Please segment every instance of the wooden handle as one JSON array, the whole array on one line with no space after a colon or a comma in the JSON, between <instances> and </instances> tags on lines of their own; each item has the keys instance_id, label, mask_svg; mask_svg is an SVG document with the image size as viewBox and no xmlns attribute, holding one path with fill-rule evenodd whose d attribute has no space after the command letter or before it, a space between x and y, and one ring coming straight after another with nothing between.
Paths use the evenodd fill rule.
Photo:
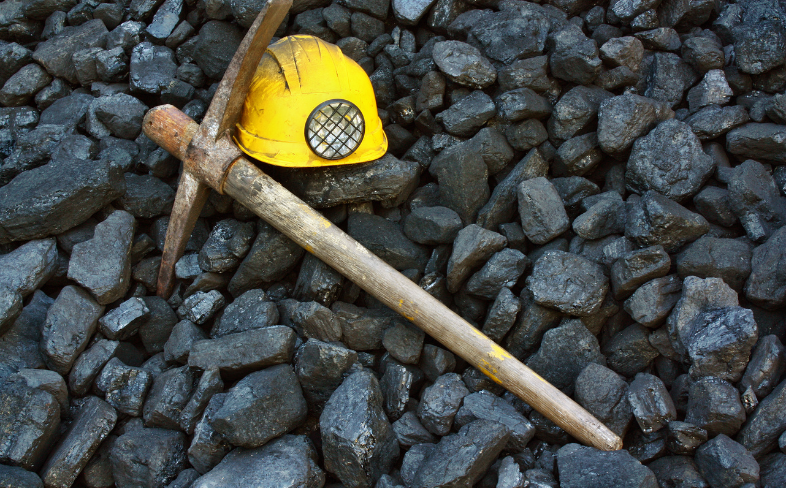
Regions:
<instances>
[{"instance_id":1,"label":"wooden handle","mask_svg":"<svg viewBox=\"0 0 786 488\"><path fill-rule=\"evenodd\" d=\"M391 308L410 320L449 349L486 374L583 443L604 450L616 450L622 447L621 439L582 407L519 361L498 345L436 299L357 242L246 159L240 158L231 166L224 182L223 190L284 234ZM160 137L148 135L166 149L179 147L180 143L171 137L175 131L169 129ZM166 117L172 110L160 110L151 117ZM177 123L173 120L163 125L173 127Z\"/></svg>"}]
</instances>

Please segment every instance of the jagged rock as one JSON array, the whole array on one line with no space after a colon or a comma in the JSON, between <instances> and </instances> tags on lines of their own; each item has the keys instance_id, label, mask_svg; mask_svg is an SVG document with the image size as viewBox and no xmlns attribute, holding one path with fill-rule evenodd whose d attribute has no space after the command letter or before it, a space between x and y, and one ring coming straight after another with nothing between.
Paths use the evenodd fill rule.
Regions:
<instances>
[{"instance_id":1,"label":"jagged rock","mask_svg":"<svg viewBox=\"0 0 786 488\"><path fill-rule=\"evenodd\" d=\"M628 400L628 386L622 377L603 365L595 363L589 363L581 372L576 379L575 386L575 397L578 403L590 412L620 437L623 437L626 432L632 416L631 406Z\"/></svg>"},{"instance_id":2,"label":"jagged rock","mask_svg":"<svg viewBox=\"0 0 786 488\"><path fill-rule=\"evenodd\" d=\"M674 252L686 243L694 241L709 231L709 223L700 215L692 212L670 199L654 191L647 191L640 200L634 199L628 208L628 215L626 223L625 236L643 246L662 245L667 252Z\"/></svg>"},{"instance_id":3,"label":"jagged rock","mask_svg":"<svg viewBox=\"0 0 786 488\"><path fill-rule=\"evenodd\" d=\"M0 460L4 464L16 465L28 470L38 470L52 444L57 438L60 421L60 408L55 397L49 393L39 389L29 387L21 382L7 382L0 389L0 428L3 432L0 450Z\"/></svg>"},{"instance_id":4,"label":"jagged rock","mask_svg":"<svg viewBox=\"0 0 786 488\"><path fill-rule=\"evenodd\" d=\"M187 464L185 443L186 439L183 433L175 431L157 428L138 428L129 431L118 437L112 450L110 457L114 481L118 488L130 488L136 486L163 486L175 479L177 475Z\"/></svg>"},{"instance_id":5,"label":"jagged rock","mask_svg":"<svg viewBox=\"0 0 786 488\"><path fill-rule=\"evenodd\" d=\"M606 452L590 447L581 446L577 444L568 444L557 451L557 464L560 480L560 485L564 488L599 488L611 486L637 488L658 488L658 483L653 472L634 458L625 450L621 450Z\"/></svg>"},{"instance_id":6,"label":"jagged rock","mask_svg":"<svg viewBox=\"0 0 786 488\"><path fill-rule=\"evenodd\" d=\"M396 437L382 408L383 399L377 380L370 372L360 371L350 375L332 395L320 417L321 434L326 470L334 474L347 486L372 486L382 474L386 474L400 454Z\"/></svg>"},{"instance_id":7,"label":"jagged rock","mask_svg":"<svg viewBox=\"0 0 786 488\"><path fill-rule=\"evenodd\" d=\"M711 486L742 486L746 483L757 483L759 479L759 465L751 454L741 445L724 434L720 434L697 449L695 459L698 470Z\"/></svg>"},{"instance_id":8,"label":"jagged rock","mask_svg":"<svg viewBox=\"0 0 786 488\"><path fill-rule=\"evenodd\" d=\"M539 259L535 262L532 273L526 280L526 286L533 293L535 302L541 305L557 309L562 312L580 316L591 315L599 310L608 290L608 278L604 275L600 266L584 258L574 254L562 251L548 251Z\"/></svg>"},{"instance_id":9,"label":"jagged rock","mask_svg":"<svg viewBox=\"0 0 786 488\"><path fill-rule=\"evenodd\" d=\"M482 55L478 49L466 43L458 41L443 41L435 44L433 48L433 55L436 65L451 81L471 88L482 89L492 84L496 79L497 73L492 64Z\"/></svg>"}]
</instances>

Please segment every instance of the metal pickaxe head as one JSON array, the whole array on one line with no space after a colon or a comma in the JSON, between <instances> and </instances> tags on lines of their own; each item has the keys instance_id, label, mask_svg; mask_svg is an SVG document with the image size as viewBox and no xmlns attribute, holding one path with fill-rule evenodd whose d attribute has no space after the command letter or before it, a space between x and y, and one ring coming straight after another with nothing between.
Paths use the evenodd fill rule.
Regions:
<instances>
[{"instance_id":1,"label":"metal pickaxe head","mask_svg":"<svg viewBox=\"0 0 786 488\"><path fill-rule=\"evenodd\" d=\"M225 169L214 170L204 166L227 165L242 154L231 140L228 134L237 122L254 73L274 34L291 7L292 0L268 0L246 34L231 61L215 93L201 124L196 128L193 123L188 124L186 133L177 134L179 154L173 154L184 162L183 169L168 227L157 286L157 295L167 298L171 295L174 285L174 266L183 253L187 242L209 194L210 186L220 190L222 182L214 180L224 174Z\"/></svg>"}]
</instances>

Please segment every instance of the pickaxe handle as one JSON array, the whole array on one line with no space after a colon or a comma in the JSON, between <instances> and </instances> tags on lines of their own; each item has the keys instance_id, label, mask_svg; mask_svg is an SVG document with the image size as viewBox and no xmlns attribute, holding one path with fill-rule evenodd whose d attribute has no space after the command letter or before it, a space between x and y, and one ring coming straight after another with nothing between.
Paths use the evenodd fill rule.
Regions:
<instances>
[{"instance_id":1,"label":"pickaxe handle","mask_svg":"<svg viewBox=\"0 0 786 488\"><path fill-rule=\"evenodd\" d=\"M392 309L413 322L428 334L510 391L583 443L604 450L616 450L622 447L621 439L588 412L443 304L357 242L245 158L239 157L227 167L222 187L216 189L231 196L291 239ZM161 106L149 111L144 123L146 134L168 152L182 159L188 146L189 134L196 132L197 124L173 106Z\"/></svg>"}]
</instances>

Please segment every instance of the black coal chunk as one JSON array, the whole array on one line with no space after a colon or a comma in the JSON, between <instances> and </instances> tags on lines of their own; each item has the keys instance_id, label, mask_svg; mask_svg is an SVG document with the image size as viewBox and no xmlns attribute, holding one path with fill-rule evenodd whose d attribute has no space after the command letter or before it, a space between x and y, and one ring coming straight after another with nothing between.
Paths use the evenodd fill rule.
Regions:
<instances>
[{"instance_id":1,"label":"black coal chunk","mask_svg":"<svg viewBox=\"0 0 786 488\"><path fill-rule=\"evenodd\" d=\"M232 296L239 296L246 291L264 284L274 282L284 277L299 261L305 251L298 245L266 223L260 223L258 227L258 234L253 244L230 281L228 288Z\"/></svg>"},{"instance_id":2,"label":"black coal chunk","mask_svg":"<svg viewBox=\"0 0 786 488\"><path fill-rule=\"evenodd\" d=\"M228 335L218 338L194 342L188 360L189 366L205 370L214 367L230 373L240 373L258 368L291 361L294 353L296 334L291 328L284 326L273 326Z\"/></svg>"},{"instance_id":3,"label":"black coal chunk","mask_svg":"<svg viewBox=\"0 0 786 488\"><path fill-rule=\"evenodd\" d=\"M596 337L592 335L579 319L569 319L563 321L558 327L545 331L539 350L526 361L527 365L555 386L570 394L573 390L575 381L583 369L590 363L605 365L605 357L601 354L599 345Z\"/></svg>"},{"instance_id":4,"label":"black coal chunk","mask_svg":"<svg viewBox=\"0 0 786 488\"><path fill-rule=\"evenodd\" d=\"M148 394L142 411L145 425L149 427L159 427L174 430L180 430L180 420L182 411L188 401L195 386L196 380L195 374L187 365L182 367L170 369L156 376Z\"/></svg>"},{"instance_id":5,"label":"black coal chunk","mask_svg":"<svg viewBox=\"0 0 786 488\"><path fill-rule=\"evenodd\" d=\"M140 416L146 395L153 381L153 374L143 369L125 365L121 360L115 357L107 362L95 382L96 389L105 396L106 401L120 412L133 416Z\"/></svg>"},{"instance_id":6,"label":"black coal chunk","mask_svg":"<svg viewBox=\"0 0 786 488\"><path fill-rule=\"evenodd\" d=\"M55 161L35 169L24 172L0 189L0 243L38 238L61 233L84 222L98 210L124 193L125 187L121 169L108 163L73 159Z\"/></svg>"},{"instance_id":7,"label":"black coal chunk","mask_svg":"<svg viewBox=\"0 0 786 488\"><path fill-rule=\"evenodd\" d=\"M157 428L146 428L140 427L131 430L118 437L112 450L110 457L115 484L119 488L129 488L137 486L164 486L177 477L178 473L186 467L187 463L185 446L186 438L183 433L175 431Z\"/></svg>"},{"instance_id":8,"label":"black coal chunk","mask_svg":"<svg viewBox=\"0 0 786 488\"><path fill-rule=\"evenodd\" d=\"M786 420L782 414L786 405L786 381L782 381L766 398L761 401L756 409L736 437L737 441L758 458L778 447L778 438L786 428Z\"/></svg>"},{"instance_id":9,"label":"black coal chunk","mask_svg":"<svg viewBox=\"0 0 786 488\"><path fill-rule=\"evenodd\" d=\"M738 432L746 417L739 393L729 382L709 375L695 380L690 387L687 411L685 421L704 429L711 437L721 433L732 436Z\"/></svg>"},{"instance_id":10,"label":"black coal chunk","mask_svg":"<svg viewBox=\"0 0 786 488\"><path fill-rule=\"evenodd\" d=\"M648 191L639 199L629 198L628 214L625 232L626 236L642 246L662 245L666 252L674 252L687 243L695 240L709 231L709 223L700 215L692 212L681 205L660 194L653 191Z\"/></svg>"},{"instance_id":11,"label":"black coal chunk","mask_svg":"<svg viewBox=\"0 0 786 488\"><path fill-rule=\"evenodd\" d=\"M272 439L290 431L301 424L306 418L307 406L299 383L291 365L277 365L248 375L229 390L222 406L213 416L212 427L233 445L251 448L261 446Z\"/></svg>"},{"instance_id":12,"label":"black coal chunk","mask_svg":"<svg viewBox=\"0 0 786 488\"><path fill-rule=\"evenodd\" d=\"M49 393L39 389L29 387L22 382L7 382L0 389L0 429L3 441L0 450L0 462L35 471L40 467L59 432L60 420L60 408L56 398Z\"/></svg>"},{"instance_id":13,"label":"black coal chunk","mask_svg":"<svg viewBox=\"0 0 786 488\"><path fill-rule=\"evenodd\" d=\"M744 446L734 441L724 434L720 434L697 449L695 459L699 471L711 486L741 486L746 483L757 483L760 476L760 468L753 456Z\"/></svg>"},{"instance_id":14,"label":"black coal chunk","mask_svg":"<svg viewBox=\"0 0 786 488\"><path fill-rule=\"evenodd\" d=\"M395 268L400 270L416 268L423 269L428 258L426 250L421 246L410 241L404 234L398 224L377 215L362 213L352 213L348 219L348 233L365 247Z\"/></svg>"},{"instance_id":15,"label":"black coal chunk","mask_svg":"<svg viewBox=\"0 0 786 488\"><path fill-rule=\"evenodd\" d=\"M626 432L632 416L631 406L628 400L628 386L622 377L603 365L595 363L590 363L584 368L576 379L575 388L575 397L578 403L590 412L614 432L622 437Z\"/></svg>"},{"instance_id":16,"label":"black coal chunk","mask_svg":"<svg viewBox=\"0 0 786 488\"><path fill-rule=\"evenodd\" d=\"M359 371L349 376L335 391L326 405L320 417L322 447L326 470L334 474L347 486L371 486L384 474L388 472L399 456L399 448L396 436L382 408L383 398L378 382L370 371Z\"/></svg>"},{"instance_id":17,"label":"black coal chunk","mask_svg":"<svg viewBox=\"0 0 786 488\"><path fill-rule=\"evenodd\" d=\"M236 449L229 454L211 471L198 479L192 484L190 488L210 488L216 486L228 488L242 488L250 486L264 486L273 480L282 488L319 488L324 485L325 476L318 464L317 452L307 436L286 435L270 442L261 448L244 450Z\"/></svg>"},{"instance_id":18,"label":"black coal chunk","mask_svg":"<svg viewBox=\"0 0 786 488\"><path fill-rule=\"evenodd\" d=\"M43 481L47 486L58 487L70 487L87 463L113 428L117 419L117 414L114 408L104 401L94 396L89 396L81 406L69 429L62 437L59 443L53 450L41 471Z\"/></svg>"},{"instance_id":19,"label":"black coal chunk","mask_svg":"<svg viewBox=\"0 0 786 488\"><path fill-rule=\"evenodd\" d=\"M633 414L642 430L646 434L657 431L664 427L672 420L676 420L677 414L675 405L662 380L656 376L645 373L638 373L629 387L628 398L632 408Z\"/></svg>"},{"instance_id":20,"label":"black coal chunk","mask_svg":"<svg viewBox=\"0 0 786 488\"><path fill-rule=\"evenodd\" d=\"M305 397L311 410L319 412L335 390L343 382L343 376L357 360L356 352L336 344L330 344L314 339L309 339L304 345L299 348L295 360L295 370L301 385Z\"/></svg>"},{"instance_id":21,"label":"black coal chunk","mask_svg":"<svg viewBox=\"0 0 786 488\"><path fill-rule=\"evenodd\" d=\"M508 451L515 452L524 450L529 442L535 435L535 429L528 419L521 414L511 403L487 391L483 390L466 396L454 419L455 424L462 427L479 419L497 422L506 426L510 431L510 437L505 447Z\"/></svg>"},{"instance_id":22,"label":"black coal chunk","mask_svg":"<svg viewBox=\"0 0 786 488\"><path fill-rule=\"evenodd\" d=\"M600 309L608 289L608 279L604 274L600 266L578 255L562 251L548 251L535 262L532 273L526 280L527 288L533 293L535 302L544 306L554 308L562 312L580 316L591 315Z\"/></svg>"},{"instance_id":23,"label":"black coal chunk","mask_svg":"<svg viewBox=\"0 0 786 488\"><path fill-rule=\"evenodd\" d=\"M560 485L564 488L606 488L612 486L628 488L658 488L658 482L653 472L634 458L625 450L621 450L605 452L591 447L587 447L576 444L568 444L557 451L557 463L560 481Z\"/></svg>"}]
</instances>

